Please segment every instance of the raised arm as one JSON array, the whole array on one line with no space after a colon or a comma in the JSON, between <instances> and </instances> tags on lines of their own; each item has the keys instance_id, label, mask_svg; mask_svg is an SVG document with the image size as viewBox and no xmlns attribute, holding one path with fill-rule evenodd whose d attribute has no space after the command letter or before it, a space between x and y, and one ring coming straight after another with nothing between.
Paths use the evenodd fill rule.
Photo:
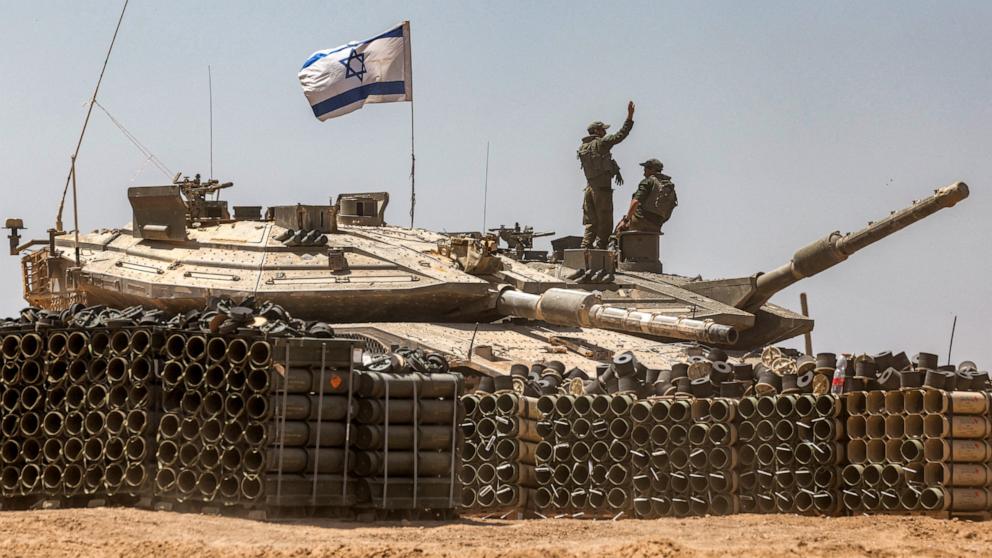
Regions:
<instances>
[{"instance_id":1,"label":"raised arm","mask_svg":"<svg viewBox=\"0 0 992 558\"><path fill-rule=\"evenodd\" d=\"M615 133L604 136L602 140L604 143L611 146L621 142L628 136L633 126L633 117L635 109L635 104L629 100L627 110L627 117L621 129Z\"/></svg>"}]
</instances>

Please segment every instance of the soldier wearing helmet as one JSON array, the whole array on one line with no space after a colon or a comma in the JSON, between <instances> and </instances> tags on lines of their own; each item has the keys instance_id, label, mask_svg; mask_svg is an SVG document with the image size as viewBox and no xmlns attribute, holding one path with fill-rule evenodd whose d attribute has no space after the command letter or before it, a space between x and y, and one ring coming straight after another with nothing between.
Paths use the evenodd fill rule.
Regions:
<instances>
[{"instance_id":1,"label":"soldier wearing helmet","mask_svg":"<svg viewBox=\"0 0 992 558\"><path fill-rule=\"evenodd\" d=\"M624 184L618 165L611 155L611 148L625 139L633 127L634 103L630 101L627 108L627 118L619 131L613 134L607 134L606 130L609 126L599 121L591 123L588 127L588 135L583 138L577 154L587 181L583 202L583 224L585 229L581 246L585 248L594 247L604 249L608 247L613 221L613 203L611 182L615 181L618 186Z\"/></svg>"},{"instance_id":2,"label":"soldier wearing helmet","mask_svg":"<svg viewBox=\"0 0 992 558\"><path fill-rule=\"evenodd\" d=\"M618 230L625 230L660 233L662 225L668 220L678 203L674 185L670 177L662 173L664 167L662 162L655 157L640 164L644 169L644 178L639 184L633 196L624 221L618 226Z\"/></svg>"}]
</instances>

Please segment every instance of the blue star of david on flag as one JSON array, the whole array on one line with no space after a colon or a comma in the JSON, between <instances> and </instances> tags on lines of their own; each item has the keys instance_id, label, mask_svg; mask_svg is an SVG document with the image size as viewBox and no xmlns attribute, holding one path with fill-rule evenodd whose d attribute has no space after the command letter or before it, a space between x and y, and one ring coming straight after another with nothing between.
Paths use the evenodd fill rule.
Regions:
<instances>
[{"instance_id":1,"label":"blue star of david on flag","mask_svg":"<svg viewBox=\"0 0 992 558\"><path fill-rule=\"evenodd\" d=\"M365 53L359 53L355 48L350 51L348 58L339 62L346 68L345 79L356 77L361 81L363 81L363 77L367 70L365 64Z\"/></svg>"}]
</instances>

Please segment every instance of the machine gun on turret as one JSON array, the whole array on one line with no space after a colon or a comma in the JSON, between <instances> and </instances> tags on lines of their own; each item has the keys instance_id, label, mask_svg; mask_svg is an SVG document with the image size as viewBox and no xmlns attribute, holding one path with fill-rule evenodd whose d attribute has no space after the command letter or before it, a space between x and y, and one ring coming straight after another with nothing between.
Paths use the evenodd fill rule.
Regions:
<instances>
[{"instance_id":1,"label":"machine gun on turret","mask_svg":"<svg viewBox=\"0 0 992 558\"><path fill-rule=\"evenodd\" d=\"M501 225L497 228L488 229L489 232L495 233L500 240L506 243L508 250L513 252L513 257L518 260L523 260L527 259L527 252L533 250L533 242L535 238L539 238L554 235L556 232L535 232L532 226L527 226L521 227L519 223L515 223L512 228Z\"/></svg>"},{"instance_id":2,"label":"machine gun on turret","mask_svg":"<svg viewBox=\"0 0 992 558\"><path fill-rule=\"evenodd\" d=\"M173 179L173 184L179 187L180 191L185 199L187 207L188 223L198 222L205 219L210 220L223 220L230 219L226 203L219 200L208 200L207 197L222 190L234 186L233 182L220 183L217 179L210 179L202 183L200 174L196 174L192 180L187 175L180 179L181 173L177 173Z\"/></svg>"}]
</instances>

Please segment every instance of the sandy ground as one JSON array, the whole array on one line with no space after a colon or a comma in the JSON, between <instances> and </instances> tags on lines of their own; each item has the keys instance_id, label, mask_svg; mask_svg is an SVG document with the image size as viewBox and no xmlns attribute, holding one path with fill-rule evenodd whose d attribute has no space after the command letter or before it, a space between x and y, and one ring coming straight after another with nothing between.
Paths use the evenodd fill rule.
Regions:
<instances>
[{"instance_id":1,"label":"sandy ground","mask_svg":"<svg viewBox=\"0 0 992 558\"><path fill-rule=\"evenodd\" d=\"M419 556L483 557L498 556L537 557L584 557L637 558L655 556L715 557L720 556L825 557L870 556L874 558L935 556L992 556L992 522L983 523L889 516L833 518L746 515L684 519L605 521L559 520L510 521L465 519L449 523L395 523L367 524L324 521L268 523L222 517L122 509L80 509L0 513L0 556L190 557L194 556L281 557L396 557Z\"/></svg>"}]
</instances>

